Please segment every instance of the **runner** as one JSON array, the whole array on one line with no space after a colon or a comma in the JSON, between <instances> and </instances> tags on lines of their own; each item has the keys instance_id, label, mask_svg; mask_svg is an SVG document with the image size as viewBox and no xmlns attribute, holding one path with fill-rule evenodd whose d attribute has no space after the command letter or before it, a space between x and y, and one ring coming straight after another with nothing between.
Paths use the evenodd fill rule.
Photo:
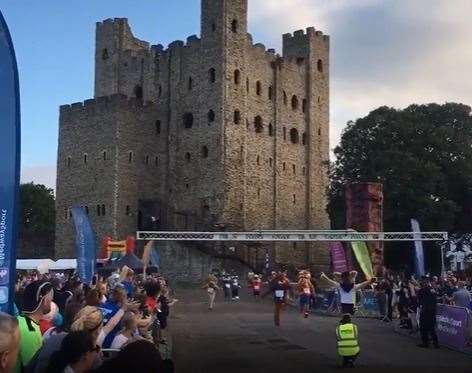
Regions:
<instances>
[{"instance_id":1,"label":"runner","mask_svg":"<svg viewBox=\"0 0 472 373\"><path fill-rule=\"evenodd\" d=\"M269 284L269 290L261 297L264 297L268 294L272 292L274 301L274 323L276 327L280 326L280 316L283 309L287 301L288 293L290 286L288 280L284 274L279 272Z\"/></svg>"},{"instance_id":2,"label":"runner","mask_svg":"<svg viewBox=\"0 0 472 373\"><path fill-rule=\"evenodd\" d=\"M232 300L239 300L239 290L241 287L239 283L239 277L235 275L235 276L232 277L231 282L231 286Z\"/></svg>"},{"instance_id":3,"label":"runner","mask_svg":"<svg viewBox=\"0 0 472 373\"><path fill-rule=\"evenodd\" d=\"M206 283L205 284L202 288L207 290L207 292L209 299L209 310L212 311L213 309L215 299L217 291L219 290L219 287L218 287L214 276L210 275L207 279Z\"/></svg>"},{"instance_id":4,"label":"runner","mask_svg":"<svg viewBox=\"0 0 472 373\"><path fill-rule=\"evenodd\" d=\"M260 297L262 284L262 280L261 280L259 275L255 274L251 282L251 285L253 290L253 294L256 299Z\"/></svg>"},{"instance_id":5,"label":"runner","mask_svg":"<svg viewBox=\"0 0 472 373\"><path fill-rule=\"evenodd\" d=\"M310 303L312 296L314 293L314 288L310 280L310 275L308 271L301 271L299 274L299 280L297 284L297 289L299 296L300 313L307 319L309 315Z\"/></svg>"},{"instance_id":6,"label":"runner","mask_svg":"<svg viewBox=\"0 0 472 373\"><path fill-rule=\"evenodd\" d=\"M231 299L231 278L228 274L224 273L222 279L223 288L224 292L224 297L226 301L230 301Z\"/></svg>"}]
</instances>

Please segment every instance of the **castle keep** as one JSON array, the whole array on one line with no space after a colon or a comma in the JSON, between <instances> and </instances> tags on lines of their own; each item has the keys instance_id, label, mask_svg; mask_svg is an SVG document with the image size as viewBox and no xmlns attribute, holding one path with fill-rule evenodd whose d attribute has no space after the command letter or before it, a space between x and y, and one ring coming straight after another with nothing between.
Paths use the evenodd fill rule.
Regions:
<instances>
[{"instance_id":1,"label":"castle keep","mask_svg":"<svg viewBox=\"0 0 472 373\"><path fill-rule=\"evenodd\" d=\"M138 230L235 231L297 229L329 229L329 220L325 210L329 151L329 37L312 28L283 35L283 56L254 42L247 30L247 0L201 0L201 37L189 36L186 42L174 41L166 49L161 45L151 45L134 37L126 19L109 19L96 24L95 85L94 99L60 107L57 190L56 257L74 256L74 234L69 211L74 206L85 206L98 240L105 236L122 239ZM235 243L237 256L254 266L265 259L260 251L271 250L271 260L281 263L326 265L326 250L306 244L274 244L267 247L251 248Z\"/></svg>"}]
</instances>

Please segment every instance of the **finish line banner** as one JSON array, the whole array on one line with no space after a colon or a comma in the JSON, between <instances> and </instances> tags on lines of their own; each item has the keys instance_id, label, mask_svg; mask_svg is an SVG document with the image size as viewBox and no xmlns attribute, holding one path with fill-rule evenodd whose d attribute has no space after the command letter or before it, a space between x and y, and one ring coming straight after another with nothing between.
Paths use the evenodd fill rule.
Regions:
<instances>
[{"instance_id":1,"label":"finish line banner","mask_svg":"<svg viewBox=\"0 0 472 373\"><path fill-rule=\"evenodd\" d=\"M15 281L17 224L19 179L20 173L20 109L18 72L15 54L10 34L5 21L0 11L0 311L13 313L13 301Z\"/></svg>"},{"instance_id":2,"label":"finish line banner","mask_svg":"<svg viewBox=\"0 0 472 373\"><path fill-rule=\"evenodd\" d=\"M467 309L461 307L457 307L441 304L437 305L437 313L436 317L437 323L437 332L439 343L459 350L464 350L466 346L468 327L468 314Z\"/></svg>"}]
</instances>

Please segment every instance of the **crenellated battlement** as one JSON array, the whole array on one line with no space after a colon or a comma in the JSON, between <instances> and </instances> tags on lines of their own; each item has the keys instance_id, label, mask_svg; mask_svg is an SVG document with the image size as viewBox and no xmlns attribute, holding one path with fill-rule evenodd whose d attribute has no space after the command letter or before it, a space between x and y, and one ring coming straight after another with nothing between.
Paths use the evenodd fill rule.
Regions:
<instances>
[{"instance_id":1,"label":"crenellated battlement","mask_svg":"<svg viewBox=\"0 0 472 373\"><path fill-rule=\"evenodd\" d=\"M144 102L133 97L129 97L122 94L113 94L115 95L99 97L94 99L90 99L80 102L73 103L69 105L64 105L60 106L60 111L61 115L76 114L81 112L102 111L111 108L116 108L121 110L133 108L148 108L152 107L156 104L151 101Z\"/></svg>"}]
</instances>

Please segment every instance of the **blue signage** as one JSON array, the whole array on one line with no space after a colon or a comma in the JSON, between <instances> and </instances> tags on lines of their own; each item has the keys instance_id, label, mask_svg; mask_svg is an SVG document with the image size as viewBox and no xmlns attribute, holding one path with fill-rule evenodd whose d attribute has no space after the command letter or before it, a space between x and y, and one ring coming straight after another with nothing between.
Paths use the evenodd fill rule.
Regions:
<instances>
[{"instance_id":1,"label":"blue signage","mask_svg":"<svg viewBox=\"0 0 472 373\"><path fill-rule=\"evenodd\" d=\"M76 246L77 270L80 280L87 284L91 283L95 272L96 258L96 243L93 231L85 209L81 207L75 207L71 210L76 232L76 237L75 242Z\"/></svg>"},{"instance_id":2,"label":"blue signage","mask_svg":"<svg viewBox=\"0 0 472 373\"><path fill-rule=\"evenodd\" d=\"M13 313L13 301L15 281L17 224L20 171L20 106L18 72L15 54L9 30L1 12L0 13L0 311Z\"/></svg>"}]
</instances>

